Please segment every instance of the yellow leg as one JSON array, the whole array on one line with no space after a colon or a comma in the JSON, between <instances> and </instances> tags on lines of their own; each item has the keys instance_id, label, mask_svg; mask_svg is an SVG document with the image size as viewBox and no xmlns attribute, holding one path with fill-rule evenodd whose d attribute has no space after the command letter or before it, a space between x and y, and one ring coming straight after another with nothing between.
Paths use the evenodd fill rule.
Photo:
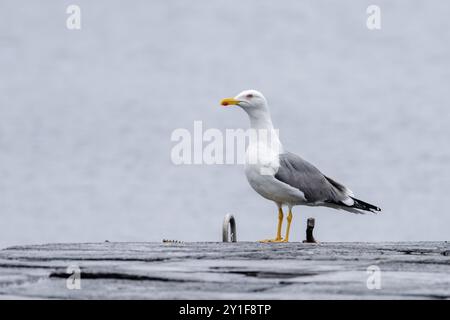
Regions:
<instances>
[{"instance_id":1,"label":"yellow leg","mask_svg":"<svg viewBox=\"0 0 450 320\"><path fill-rule=\"evenodd\" d=\"M282 241L284 242L288 242L289 240L289 235L291 223L293 217L292 216L291 208L289 208L289 213L287 217L287 222L286 235L284 240Z\"/></svg>"},{"instance_id":2,"label":"yellow leg","mask_svg":"<svg viewBox=\"0 0 450 320\"><path fill-rule=\"evenodd\" d=\"M278 219L277 234L275 239L271 239L261 240L258 242L265 242L263 243L270 242L282 242L283 240L281 236L282 224L284 215L281 206L279 209L278 215Z\"/></svg>"},{"instance_id":3,"label":"yellow leg","mask_svg":"<svg viewBox=\"0 0 450 320\"><path fill-rule=\"evenodd\" d=\"M281 206L279 209L278 218L277 235L275 240L282 240L281 234L283 218L284 216Z\"/></svg>"}]
</instances>

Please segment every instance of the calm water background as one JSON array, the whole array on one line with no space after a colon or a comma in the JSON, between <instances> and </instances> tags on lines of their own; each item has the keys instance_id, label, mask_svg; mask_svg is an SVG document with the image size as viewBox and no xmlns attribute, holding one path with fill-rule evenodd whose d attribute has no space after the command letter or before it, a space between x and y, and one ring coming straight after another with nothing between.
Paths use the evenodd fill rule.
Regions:
<instances>
[{"instance_id":1,"label":"calm water background","mask_svg":"<svg viewBox=\"0 0 450 320\"><path fill-rule=\"evenodd\" d=\"M450 1L376 1L382 11L382 30L370 32L366 27L366 9L373 1L241 1L233 7L230 1L75 1L82 9L82 31L68 31L65 26L67 1L0 1L0 247L29 243L84 241L160 241L164 238L192 241L220 241L222 217L230 211L237 217L239 239L252 241L275 234L276 207L250 189L240 165L176 166L170 160L172 130L179 128L193 129L194 120L202 120L204 128L248 128L248 119L241 110L220 108L217 101L249 88L259 89L268 97L274 122L287 149L299 154L316 165L325 173L348 185L359 197L383 208L381 215L354 215L329 209L296 207L291 239L302 241L307 216L317 218L317 239L328 241L449 240L450 220L448 201L450 186Z\"/></svg>"}]
</instances>

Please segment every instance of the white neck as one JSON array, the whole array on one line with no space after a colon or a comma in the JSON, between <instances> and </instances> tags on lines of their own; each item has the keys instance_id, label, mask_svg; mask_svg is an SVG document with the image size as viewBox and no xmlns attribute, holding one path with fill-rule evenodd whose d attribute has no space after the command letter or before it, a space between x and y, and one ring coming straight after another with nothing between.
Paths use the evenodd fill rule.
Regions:
<instances>
[{"instance_id":1,"label":"white neck","mask_svg":"<svg viewBox=\"0 0 450 320\"><path fill-rule=\"evenodd\" d=\"M248 112L250 123L251 129L256 130L258 138L256 142L265 144L272 148L276 148L279 153L283 153L283 148L281 143L277 132L274 128L269 111L267 110L252 110L252 112Z\"/></svg>"},{"instance_id":2,"label":"white neck","mask_svg":"<svg viewBox=\"0 0 450 320\"><path fill-rule=\"evenodd\" d=\"M272 130L274 129L270 114L267 110L252 110L252 112L248 113L250 121L250 125L252 129L259 129Z\"/></svg>"}]
</instances>

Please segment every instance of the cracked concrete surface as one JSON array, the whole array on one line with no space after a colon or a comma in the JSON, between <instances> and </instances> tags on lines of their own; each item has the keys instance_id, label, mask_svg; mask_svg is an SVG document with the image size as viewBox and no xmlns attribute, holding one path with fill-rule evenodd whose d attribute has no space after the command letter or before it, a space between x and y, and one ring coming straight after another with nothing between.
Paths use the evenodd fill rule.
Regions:
<instances>
[{"instance_id":1,"label":"cracked concrete surface","mask_svg":"<svg viewBox=\"0 0 450 320\"><path fill-rule=\"evenodd\" d=\"M245 242L231 243L106 243L51 244L12 247L0 251L0 298L73 299L416 299L450 299L450 259L448 254L450 247L448 242L368 243L323 243L319 245L298 243L278 244L265 244ZM81 269L81 290L70 290L66 288L67 267L74 265ZM374 265L380 268L381 289L369 290L366 284L369 275L367 268Z\"/></svg>"}]
</instances>

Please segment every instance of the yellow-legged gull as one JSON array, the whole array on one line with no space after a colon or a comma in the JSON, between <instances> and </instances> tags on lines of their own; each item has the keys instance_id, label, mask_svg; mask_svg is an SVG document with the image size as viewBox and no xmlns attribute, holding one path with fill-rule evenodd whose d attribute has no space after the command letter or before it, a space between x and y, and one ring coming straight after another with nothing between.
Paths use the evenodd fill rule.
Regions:
<instances>
[{"instance_id":1,"label":"yellow-legged gull","mask_svg":"<svg viewBox=\"0 0 450 320\"><path fill-rule=\"evenodd\" d=\"M380 208L355 198L353 192L348 188L323 174L314 166L295 154L285 151L273 126L266 99L261 93L255 90L247 90L240 93L236 97L223 99L220 103L224 106L236 105L242 108L249 116L251 128L256 131L256 138L250 140L246 153L246 163L245 172L249 183L255 191L265 198L274 201L278 207L278 222L276 238L262 241L267 242L288 242L290 227L292 219L292 207L297 205L316 206L324 206L356 213L381 211ZM288 208L287 225L285 238L281 238L281 231L284 214L282 208L285 204Z\"/></svg>"}]
</instances>

